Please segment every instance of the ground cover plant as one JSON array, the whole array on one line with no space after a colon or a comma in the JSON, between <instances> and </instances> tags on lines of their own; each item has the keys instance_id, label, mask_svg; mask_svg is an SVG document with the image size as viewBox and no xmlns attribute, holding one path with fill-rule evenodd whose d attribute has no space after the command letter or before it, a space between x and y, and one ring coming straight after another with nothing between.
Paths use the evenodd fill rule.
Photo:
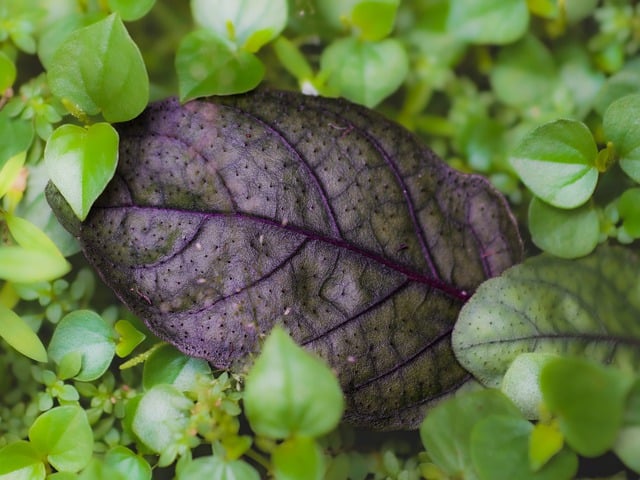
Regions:
<instances>
[{"instance_id":1,"label":"ground cover plant","mask_svg":"<svg viewBox=\"0 0 640 480\"><path fill-rule=\"evenodd\" d=\"M0 479L159 478L497 479L623 478L640 472L640 385L637 373L640 339L637 240L640 236L640 129L639 8L634 1L505 0L476 1L324 0L60 1L7 0L0 9ZM401 300L402 325L441 315L446 349L427 348L428 358L465 385L430 409L422 422L413 415L415 431L372 432L368 428L408 427L408 416L397 413L398 423L360 422L362 429L339 421L359 404L375 412L401 412L408 403L450 391L444 384L424 386L435 377L426 367L400 375L354 404L345 370L358 361L357 342L331 365L293 340L299 327L283 322L260 331L265 307L255 308L257 349L242 369L218 370L222 363L188 356L156 337L121 301L140 313L158 301L140 278L122 279L117 299L93 268L108 257L77 254L91 232L117 256L129 247L135 265L153 263L176 238L153 239L146 250L132 249L132 238L152 238L130 231L101 232L114 217L95 213L123 191L115 186L133 164L150 172L136 186L154 201L154 189L164 181L163 203L171 193L192 208L196 173L176 175L135 164L124 152L140 134L134 121L151 102L175 95L182 101L254 91L258 86L343 98L384 115L318 98L288 102L291 112L319 110L329 122L301 116L301 124L324 139L332 135L353 167L357 147L371 163L378 152L411 153L409 130L457 171L482 177L457 176L451 191L429 191L424 202L439 201L446 228L425 228L425 239L404 235L393 206L415 199L411 172L391 171L399 196L383 188L385 171L367 165L354 173L337 161L326 173L337 186L342 175L350 186L369 176L378 179L362 198L371 218L396 233L378 240L382 253L376 256L368 235L347 243L344 228L346 219L358 219L353 202L339 204L337 192L328 204L344 207L334 218L315 216L311 225L327 224L319 230L346 261L361 251L384 267L408 265L403 274L437 292ZM268 112L283 106L250 96L232 105L286 135L295 130L298 113L269 120ZM430 282L416 274L421 243L436 248L439 240L471 255L447 265L439 253ZM253 131L235 117L230 129L219 134L247 151ZM273 255L296 255L321 234L297 244L283 237ZM210 268L236 275L242 269L233 250ZM432 159L418 164L433 178L452 170ZM177 298L192 307L210 295L192 288ZM468 216L469 208L478 205L479 191L486 194L487 217ZM271 218L272 229L300 227L293 216ZM311 282L288 282L300 288L295 297L313 301ZM476 234L476 248L460 249L466 238L453 227ZM386 275L394 295L410 288ZM175 321L173 334L192 335L193 329ZM458 301L437 308L439 290ZM160 309L161 324L178 306L168 304ZM107 284L126 272L101 272ZM418 214L409 214L404 223L422 226ZM256 252L272 239L257 235ZM230 350L245 348L231 333ZM511 252L507 261L493 264L505 249ZM306 314L328 321L310 305ZM399 320L392 315L379 315L378 322ZM181 112L177 102L161 111ZM208 246L194 242L195 253ZM368 141L355 144L356 133Z\"/></svg>"}]
</instances>

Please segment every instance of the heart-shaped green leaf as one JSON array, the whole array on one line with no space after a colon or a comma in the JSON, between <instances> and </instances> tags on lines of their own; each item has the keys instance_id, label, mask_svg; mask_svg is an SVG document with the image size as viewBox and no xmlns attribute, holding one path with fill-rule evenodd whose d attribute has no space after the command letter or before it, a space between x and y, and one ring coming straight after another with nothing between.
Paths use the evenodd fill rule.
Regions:
<instances>
[{"instance_id":1,"label":"heart-shaped green leaf","mask_svg":"<svg viewBox=\"0 0 640 480\"><path fill-rule=\"evenodd\" d=\"M119 140L117 132L108 123L99 123L86 128L68 124L60 127L53 132L45 148L44 159L52 181L61 193L78 218L82 220L86 218L92 205L105 188L109 181L114 175L118 158L118 146Z\"/></svg>"},{"instance_id":2,"label":"heart-shaped green leaf","mask_svg":"<svg viewBox=\"0 0 640 480\"><path fill-rule=\"evenodd\" d=\"M113 327L120 337L116 346L116 354L120 357L124 357L130 354L146 337L146 335L138 330L127 320L118 320Z\"/></svg>"}]
</instances>

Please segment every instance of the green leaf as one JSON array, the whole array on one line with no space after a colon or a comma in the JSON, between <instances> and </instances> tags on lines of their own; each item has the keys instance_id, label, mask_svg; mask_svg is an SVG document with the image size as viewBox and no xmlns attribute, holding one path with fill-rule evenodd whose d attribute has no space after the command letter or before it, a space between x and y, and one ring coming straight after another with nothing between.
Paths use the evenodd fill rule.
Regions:
<instances>
[{"instance_id":1,"label":"green leaf","mask_svg":"<svg viewBox=\"0 0 640 480\"><path fill-rule=\"evenodd\" d=\"M52 181L80 220L84 220L87 216L91 207L113 176L117 165L119 137L115 129L107 123L99 123L86 128L68 124L60 127L54 131L47 143L44 154L44 159Z\"/></svg>"},{"instance_id":2,"label":"green leaf","mask_svg":"<svg viewBox=\"0 0 640 480\"><path fill-rule=\"evenodd\" d=\"M153 7L156 0L108 0L109 8L113 11L118 13L124 21L135 21L145 16Z\"/></svg>"},{"instance_id":3,"label":"green leaf","mask_svg":"<svg viewBox=\"0 0 640 480\"><path fill-rule=\"evenodd\" d=\"M136 117L146 107L149 97L149 82L145 66L140 52L117 14L113 14L100 21L75 31L68 36L53 56L48 73L48 79L51 90L56 96L72 104L86 114L93 115L101 113L108 122L117 122L129 120Z\"/></svg>"},{"instance_id":4,"label":"green leaf","mask_svg":"<svg viewBox=\"0 0 640 480\"><path fill-rule=\"evenodd\" d=\"M323 453L316 441L310 438L297 436L286 440L282 443L278 445L272 453L272 460L274 473L276 480L297 480L301 479L312 480L323 480L325 469Z\"/></svg>"},{"instance_id":5,"label":"green leaf","mask_svg":"<svg viewBox=\"0 0 640 480\"><path fill-rule=\"evenodd\" d=\"M264 76L264 65L254 54L243 50L235 50L232 44L213 33L207 30L201 29L190 33L183 38L178 48L175 61L179 84L180 98L183 102L200 97L214 95L227 95L245 92L251 90L257 86Z\"/></svg>"},{"instance_id":6,"label":"green leaf","mask_svg":"<svg viewBox=\"0 0 640 480\"><path fill-rule=\"evenodd\" d=\"M61 379L64 380L75 377L81 370L82 366L82 352L78 351L71 351L64 355L58 364L57 376Z\"/></svg>"},{"instance_id":7,"label":"green leaf","mask_svg":"<svg viewBox=\"0 0 640 480\"><path fill-rule=\"evenodd\" d=\"M512 165L524 183L535 195L555 207L568 209L577 207L585 203L591 196L596 187L598 172L595 163L598 151L593 137L587 126L580 122L571 120L557 120L538 127L527 135L513 153L510 159Z\"/></svg>"},{"instance_id":8,"label":"green leaf","mask_svg":"<svg viewBox=\"0 0 640 480\"><path fill-rule=\"evenodd\" d=\"M365 0L357 3L351 12L350 22L360 33L362 39L369 41L377 41L383 39L392 32L395 21L396 15L400 0Z\"/></svg>"},{"instance_id":9,"label":"green leaf","mask_svg":"<svg viewBox=\"0 0 640 480\"><path fill-rule=\"evenodd\" d=\"M40 415L34 422L29 430L29 438L32 444L39 453L47 458L48 462L59 471L77 472L86 466L91 459L93 448L93 434L85 412L80 406L61 406L52 409Z\"/></svg>"},{"instance_id":10,"label":"green leaf","mask_svg":"<svg viewBox=\"0 0 640 480\"><path fill-rule=\"evenodd\" d=\"M477 44L504 44L511 43L524 35L527 30L529 22L529 13L526 0L485 0L481 2L474 0L452 0L447 24L448 30L462 39Z\"/></svg>"},{"instance_id":11,"label":"green leaf","mask_svg":"<svg viewBox=\"0 0 640 480\"><path fill-rule=\"evenodd\" d=\"M640 182L640 94L635 94L622 97L612 103L607 109L604 114L603 121L603 128L606 139L612 142L619 159L620 166L625 173L636 182Z\"/></svg>"},{"instance_id":12,"label":"green leaf","mask_svg":"<svg viewBox=\"0 0 640 480\"><path fill-rule=\"evenodd\" d=\"M139 439L143 443L154 452L160 454L174 445L176 438L186 427L188 423L190 410L193 406L193 402L171 385L156 385L146 392L139 401L135 410L131 426L132 430Z\"/></svg>"},{"instance_id":13,"label":"green leaf","mask_svg":"<svg viewBox=\"0 0 640 480\"><path fill-rule=\"evenodd\" d=\"M521 40L505 47L498 54L494 65L490 72L490 79L493 91L497 98L508 105L523 109L529 109L548 104L550 100L550 95L557 87L558 74L552 55L548 49L542 42L532 35L528 35Z\"/></svg>"},{"instance_id":14,"label":"green leaf","mask_svg":"<svg viewBox=\"0 0 640 480\"><path fill-rule=\"evenodd\" d=\"M376 43L364 42L351 37L335 41L324 50L321 57L321 76L326 76L329 87L337 90L341 95L350 100L372 108L390 95L403 83L408 73L408 55L400 42L394 39L387 39Z\"/></svg>"},{"instance_id":15,"label":"green leaf","mask_svg":"<svg viewBox=\"0 0 640 480\"><path fill-rule=\"evenodd\" d=\"M636 187L636 188L627 189L619 198L617 201L617 209L619 216L622 221L622 226L627 234L634 238L640 238L640 188Z\"/></svg>"},{"instance_id":16,"label":"green leaf","mask_svg":"<svg viewBox=\"0 0 640 480\"><path fill-rule=\"evenodd\" d=\"M11 139L11 141L4 141L0 143L0 172L4 172L4 169L9 161L16 158L28 149L32 142L34 135L34 128L32 122L27 121L17 118L11 118L6 110L0 110L0 130L3 134L3 138ZM5 180L2 180L7 173L0 173L0 198L6 193Z\"/></svg>"},{"instance_id":17,"label":"green leaf","mask_svg":"<svg viewBox=\"0 0 640 480\"><path fill-rule=\"evenodd\" d=\"M30 443L20 440L9 444L0 449L0 480L43 480L46 475L45 466L37 452Z\"/></svg>"},{"instance_id":18,"label":"green leaf","mask_svg":"<svg viewBox=\"0 0 640 480\"><path fill-rule=\"evenodd\" d=\"M544 353L523 353L518 355L508 368L502 380L501 391L510 398L526 418L531 419L539 419L541 412L541 407L543 403L542 396L539 386L539 377L542 367L550 360L558 356L554 354Z\"/></svg>"},{"instance_id":19,"label":"green leaf","mask_svg":"<svg viewBox=\"0 0 640 480\"><path fill-rule=\"evenodd\" d=\"M273 44L273 47L278 59L285 69L299 81L309 80L313 77L313 72L306 58L294 44L283 36L279 36Z\"/></svg>"},{"instance_id":20,"label":"green leaf","mask_svg":"<svg viewBox=\"0 0 640 480\"><path fill-rule=\"evenodd\" d=\"M47 362L47 353L41 341L37 335L25 321L13 311L0 304L0 335L10 346L26 356L40 362Z\"/></svg>"},{"instance_id":21,"label":"green leaf","mask_svg":"<svg viewBox=\"0 0 640 480\"><path fill-rule=\"evenodd\" d=\"M15 64L13 62L4 52L0 51L0 94L4 93L7 89L11 87L15 81L17 72Z\"/></svg>"},{"instance_id":22,"label":"green leaf","mask_svg":"<svg viewBox=\"0 0 640 480\"><path fill-rule=\"evenodd\" d=\"M200 480L206 478L220 480L260 480L260 476L254 468L245 462L240 460L228 461L218 456L211 456L207 457L201 457L191 461L183 468L178 471L177 480Z\"/></svg>"},{"instance_id":23,"label":"green leaf","mask_svg":"<svg viewBox=\"0 0 640 480\"><path fill-rule=\"evenodd\" d=\"M286 0L238 0L231 2L227 0L191 0L191 8L194 19L198 25L209 30L214 33L220 38L231 40L236 46L250 53L256 52L265 44L277 37L286 25L288 16L288 9Z\"/></svg>"},{"instance_id":24,"label":"green leaf","mask_svg":"<svg viewBox=\"0 0 640 480\"><path fill-rule=\"evenodd\" d=\"M107 369L111 363L115 352L115 343L114 334L110 326L95 312L88 310L76 310L62 318L55 330L48 348L49 355L58 365L66 355L72 352L80 352L82 356L82 368L75 378L81 381L90 381L99 378Z\"/></svg>"},{"instance_id":25,"label":"green leaf","mask_svg":"<svg viewBox=\"0 0 640 480\"><path fill-rule=\"evenodd\" d=\"M155 350L144 363L143 376L142 382L145 389L151 389L154 385L167 384L171 385L181 392L193 390L199 376L211 376L211 370L209 364L203 359L190 357L180 352L170 345L166 344Z\"/></svg>"},{"instance_id":26,"label":"green leaf","mask_svg":"<svg viewBox=\"0 0 640 480\"><path fill-rule=\"evenodd\" d=\"M127 320L118 320L114 326L115 331L118 333L119 337L116 347L116 354L121 358L130 354L141 342L145 340L146 335L138 330Z\"/></svg>"},{"instance_id":27,"label":"green leaf","mask_svg":"<svg viewBox=\"0 0 640 480\"><path fill-rule=\"evenodd\" d=\"M52 255L50 252L28 249L18 246L0 246L0 279L7 280L18 283L26 283L52 280L60 277L67 273L70 269L70 265L64 258L59 255Z\"/></svg>"},{"instance_id":28,"label":"green leaf","mask_svg":"<svg viewBox=\"0 0 640 480\"><path fill-rule=\"evenodd\" d=\"M638 61L629 63L621 70L607 79L598 92L594 100L594 105L596 112L603 116L609 106L616 100L631 94L636 94L640 92L640 64Z\"/></svg>"},{"instance_id":29,"label":"green leaf","mask_svg":"<svg viewBox=\"0 0 640 480\"><path fill-rule=\"evenodd\" d=\"M624 427L619 431L613 449L614 452L627 467L633 470L637 473L640 472L640 426L638 425Z\"/></svg>"},{"instance_id":30,"label":"green leaf","mask_svg":"<svg viewBox=\"0 0 640 480\"><path fill-rule=\"evenodd\" d=\"M622 424L626 397L633 384L633 376L619 371L612 367L607 368L584 359L567 357L551 360L543 368L540 375L540 385L545 403L551 413L558 417L560 429L564 435L568 445L581 455L588 457L593 457L603 454L613 446Z\"/></svg>"},{"instance_id":31,"label":"green leaf","mask_svg":"<svg viewBox=\"0 0 640 480\"><path fill-rule=\"evenodd\" d=\"M529 460L530 466L533 471L538 471L552 459L556 454L562 450L564 443L564 437L560 431L556 423L549 424L543 423L536 424L531 432L529 440Z\"/></svg>"},{"instance_id":32,"label":"green leaf","mask_svg":"<svg viewBox=\"0 0 640 480\"><path fill-rule=\"evenodd\" d=\"M152 472L151 467L147 461L142 457L136 454L126 447L119 445L108 450L104 457L104 463L109 466L115 471L121 474L124 479L131 480L151 480L152 476Z\"/></svg>"},{"instance_id":33,"label":"green leaf","mask_svg":"<svg viewBox=\"0 0 640 480\"><path fill-rule=\"evenodd\" d=\"M534 197L530 204L528 214L528 224L533 243L542 250L563 258L577 258L591 253L598 244L600 233L600 224L598 214L592 203L588 203L577 208L569 210L554 207Z\"/></svg>"},{"instance_id":34,"label":"green leaf","mask_svg":"<svg viewBox=\"0 0 640 480\"><path fill-rule=\"evenodd\" d=\"M342 415L344 404L342 393L336 376L325 363L297 345L282 328L276 327L272 331L265 342L261 353L246 377L244 397L245 412L252 428L257 434L277 439L298 435L312 437L316 437L329 432L336 427Z\"/></svg>"},{"instance_id":35,"label":"green leaf","mask_svg":"<svg viewBox=\"0 0 640 480\"><path fill-rule=\"evenodd\" d=\"M59 256L61 260L64 258L53 241L48 236L32 223L24 219L6 212L3 216L11 235L18 245L26 249L39 251L51 255L52 257Z\"/></svg>"},{"instance_id":36,"label":"green leaf","mask_svg":"<svg viewBox=\"0 0 640 480\"><path fill-rule=\"evenodd\" d=\"M26 151L21 151L10 158L9 157L0 170L0 199L10 190L12 185L22 170L26 157Z\"/></svg>"},{"instance_id":37,"label":"green leaf","mask_svg":"<svg viewBox=\"0 0 640 480\"><path fill-rule=\"evenodd\" d=\"M545 254L528 259L525 263L511 268L499 276L483 283L461 311L452 334L452 344L458 361L481 382L488 386L499 386L507 369L520 353L531 352L583 355L596 361L613 364L628 369L640 368L640 351L636 348L640 337L640 296L638 292L637 273L640 269L640 261L635 254L622 248L600 247L591 255L574 260L566 260Z\"/></svg>"},{"instance_id":38,"label":"green leaf","mask_svg":"<svg viewBox=\"0 0 640 480\"><path fill-rule=\"evenodd\" d=\"M121 474L113 469L110 465L108 465L102 460L98 458L93 458L85 469L81 473L78 477L78 480L128 480L128 476Z\"/></svg>"},{"instance_id":39,"label":"green leaf","mask_svg":"<svg viewBox=\"0 0 640 480\"><path fill-rule=\"evenodd\" d=\"M472 480L477 478L471 458L471 433L477 422L490 415L496 414L518 419L522 418L518 409L505 395L496 390L488 389L472 392L462 393L457 396L445 401L434 408L428 413L420 428L420 436L425 447L433 461L446 473L450 476Z\"/></svg>"},{"instance_id":40,"label":"green leaf","mask_svg":"<svg viewBox=\"0 0 640 480\"><path fill-rule=\"evenodd\" d=\"M577 471L578 461L576 454L568 450L563 450L538 471L532 471L529 465L528 452L529 438L534 426L524 419L497 415L492 415L480 420L471 433L471 454L480 480L555 480L572 479Z\"/></svg>"}]
</instances>

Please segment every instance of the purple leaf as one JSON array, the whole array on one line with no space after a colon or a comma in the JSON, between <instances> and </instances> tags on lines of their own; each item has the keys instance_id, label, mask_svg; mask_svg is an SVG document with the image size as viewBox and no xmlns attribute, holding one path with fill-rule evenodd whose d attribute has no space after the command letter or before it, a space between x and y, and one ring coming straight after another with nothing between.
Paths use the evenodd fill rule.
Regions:
<instances>
[{"instance_id":1,"label":"purple leaf","mask_svg":"<svg viewBox=\"0 0 640 480\"><path fill-rule=\"evenodd\" d=\"M218 368L243 369L259 349L261 339L276 324L284 324L296 341L325 358L337 372L347 398L346 420L356 424L385 429L418 426L426 407L461 386L470 377L457 363L450 347L450 333L460 309L479 284L522 259L522 247L516 225L503 197L482 177L462 174L448 167L410 133L376 113L348 102L284 92L261 92L180 104L173 99L153 104L136 120L120 125L120 162L116 175L83 224L74 219L51 185L48 196L62 223L79 237L87 258L128 307L146 321L151 330L189 355L205 358Z\"/></svg>"}]
</instances>

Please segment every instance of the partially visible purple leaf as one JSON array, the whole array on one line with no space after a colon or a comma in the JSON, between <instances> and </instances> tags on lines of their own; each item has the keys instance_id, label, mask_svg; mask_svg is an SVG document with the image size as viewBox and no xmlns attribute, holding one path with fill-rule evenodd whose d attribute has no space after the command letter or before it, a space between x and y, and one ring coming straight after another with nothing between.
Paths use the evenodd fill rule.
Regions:
<instances>
[{"instance_id":1,"label":"partially visible purple leaf","mask_svg":"<svg viewBox=\"0 0 640 480\"><path fill-rule=\"evenodd\" d=\"M75 223L54 188L49 187L49 198L62 222L79 237L86 255L119 297L159 335L189 355L205 358L219 368L243 369L260 347L260 339L276 324L283 324L299 343L320 354L336 370L347 398L346 419L352 423L386 429L418 426L426 407L459 387L469 376L456 362L450 346L450 333L462 305L480 283L522 259L522 248L517 228L503 197L482 177L462 174L448 167L410 133L376 113L348 102L284 92L262 92L190 102L182 106L173 99L153 104L138 119L120 126L120 162L116 175L83 224Z\"/></svg>"}]
</instances>

